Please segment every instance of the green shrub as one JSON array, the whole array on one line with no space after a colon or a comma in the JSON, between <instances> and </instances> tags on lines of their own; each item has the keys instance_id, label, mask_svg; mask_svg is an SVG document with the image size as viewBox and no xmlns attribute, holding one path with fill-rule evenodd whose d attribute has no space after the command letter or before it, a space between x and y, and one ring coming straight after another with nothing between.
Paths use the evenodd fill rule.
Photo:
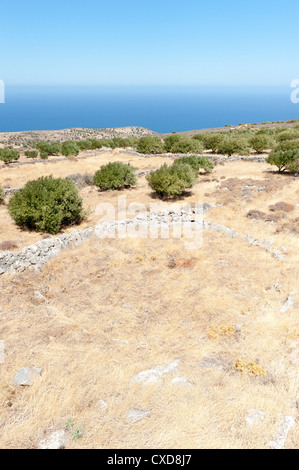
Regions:
<instances>
[{"instance_id":1,"label":"green shrub","mask_svg":"<svg viewBox=\"0 0 299 470\"><path fill-rule=\"evenodd\" d=\"M37 158L38 156L38 151L34 150L30 151L28 150L24 152L24 155L28 158Z\"/></svg>"},{"instance_id":2,"label":"green shrub","mask_svg":"<svg viewBox=\"0 0 299 470\"><path fill-rule=\"evenodd\" d=\"M47 232L53 234L58 233L61 227L81 222L84 216L84 212L82 208L82 200L74 183L68 179L56 178L50 177L41 177L36 180L30 181L21 189L14 194L9 201L8 206L9 213L17 225L41 232Z\"/></svg>"},{"instance_id":3,"label":"green shrub","mask_svg":"<svg viewBox=\"0 0 299 470\"><path fill-rule=\"evenodd\" d=\"M62 155L67 156L74 156L78 155L80 149L79 148L76 142L70 141L66 141L62 143L61 147L61 151Z\"/></svg>"},{"instance_id":4,"label":"green shrub","mask_svg":"<svg viewBox=\"0 0 299 470\"><path fill-rule=\"evenodd\" d=\"M198 140L203 143L205 138L205 134L197 134L193 136L192 137L193 140Z\"/></svg>"},{"instance_id":5,"label":"green shrub","mask_svg":"<svg viewBox=\"0 0 299 470\"><path fill-rule=\"evenodd\" d=\"M0 185L0 203L1 205L4 200L4 196L3 189Z\"/></svg>"},{"instance_id":6,"label":"green shrub","mask_svg":"<svg viewBox=\"0 0 299 470\"><path fill-rule=\"evenodd\" d=\"M297 139L299 139L299 132L296 130L285 130L281 132L279 132L276 136L276 140L279 142L287 141Z\"/></svg>"},{"instance_id":7,"label":"green shrub","mask_svg":"<svg viewBox=\"0 0 299 470\"><path fill-rule=\"evenodd\" d=\"M182 163L189 164L198 175L199 170L201 169L205 170L205 172L209 173L213 170L214 166L213 162L207 157L192 155L188 156L186 156L177 158L174 162L173 165L179 164Z\"/></svg>"},{"instance_id":8,"label":"green shrub","mask_svg":"<svg viewBox=\"0 0 299 470\"><path fill-rule=\"evenodd\" d=\"M219 145L225 138L226 137L222 134L216 133L212 133L208 134L205 134L204 137L203 142L204 148L208 150L213 150L211 151L216 152Z\"/></svg>"},{"instance_id":9,"label":"green shrub","mask_svg":"<svg viewBox=\"0 0 299 470\"><path fill-rule=\"evenodd\" d=\"M156 154L163 153L164 151L164 147L163 143L159 137L150 136L146 136L141 138L140 138L138 143L137 146L137 151L144 154Z\"/></svg>"},{"instance_id":10,"label":"green shrub","mask_svg":"<svg viewBox=\"0 0 299 470\"><path fill-rule=\"evenodd\" d=\"M10 149L11 148L2 148L4 149L0 149L0 160L4 162L6 164L10 163L10 162L18 160L20 157L20 155L18 151Z\"/></svg>"},{"instance_id":11,"label":"green shrub","mask_svg":"<svg viewBox=\"0 0 299 470\"><path fill-rule=\"evenodd\" d=\"M279 172L288 171L292 173L299 171L299 150L287 150L289 151L273 150L269 156L266 160L269 164L277 166Z\"/></svg>"},{"instance_id":12,"label":"green shrub","mask_svg":"<svg viewBox=\"0 0 299 470\"><path fill-rule=\"evenodd\" d=\"M48 153L46 151L42 150L40 152L40 159L44 160L48 159Z\"/></svg>"},{"instance_id":13,"label":"green shrub","mask_svg":"<svg viewBox=\"0 0 299 470\"><path fill-rule=\"evenodd\" d=\"M295 150L299 149L299 139L295 139L293 140L286 140L280 141L276 147L275 146L275 150L287 151L290 150Z\"/></svg>"},{"instance_id":14,"label":"green shrub","mask_svg":"<svg viewBox=\"0 0 299 470\"><path fill-rule=\"evenodd\" d=\"M261 153L265 150L273 147L274 143L273 139L272 139L267 135L259 134L261 135L256 135L249 139L249 144L257 153Z\"/></svg>"},{"instance_id":15,"label":"green shrub","mask_svg":"<svg viewBox=\"0 0 299 470\"><path fill-rule=\"evenodd\" d=\"M134 172L134 168L127 164L120 162L111 162L107 164L100 167L102 168L95 173L93 181L96 186L103 190L107 190L109 189L116 190L121 188L134 186L136 184L137 180L136 176Z\"/></svg>"},{"instance_id":16,"label":"green shrub","mask_svg":"<svg viewBox=\"0 0 299 470\"><path fill-rule=\"evenodd\" d=\"M164 147L166 152L172 152L172 148L176 143L180 141L183 136L181 134L177 134L175 133L169 136L164 139Z\"/></svg>"},{"instance_id":17,"label":"green shrub","mask_svg":"<svg viewBox=\"0 0 299 470\"><path fill-rule=\"evenodd\" d=\"M157 170L152 172L146 176L147 181L152 189L157 192L160 197L179 196L187 189L192 187L196 180L196 174L189 164L180 163L178 164L173 164L172 166L168 166L165 164Z\"/></svg>"},{"instance_id":18,"label":"green shrub","mask_svg":"<svg viewBox=\"0 0 299 470\"><path fill-rule=\"evenodd\" d=\"M58 142L54 142L49 144L47 149L46 150L49 156L50 155L57 155L61 154L62 146L62 144Z\"/></svg>"},{"instance_id":19,"label":"green shrub","mask_svg":"<svg viewBox=\"0 0 299 470\"><path fill-rule=\"evenodd\" d=\"M45 153L48 149L48 143L44 141L39 141L38 143L37 141L36 148L41 151L45 151Z\"/></svg>"},{"instance_id":20,"label":"green shrub","mask_svg":"<svg viewBox=\"0 0 299 470\"><path fill-rule=\"evenodd\" d=\"M236 154L249 155L250 153L250 149L248 143L246 139L231 137L225 137L218 145L217 149L217 153L229 156Z\"/></svg>"},{"instance_id":21,"label":"green shrub","mask_svg":"<svg viewBox=\"0 0 299 470\"><path fill-rule=\"evenodd\" d=\"M83 140L81 141L77 141L76 144L79 148L81 150L89 150L93 149L93 147L92 140Z\"/></svg>"},{"instance_id":22,"label":"green shrub","mask_svg":"<svg viewBox=\"0 0 299 470\"><path fill-rule=\"evenodd\" d=\"M203 150L203 146L199 139L192 139L186 135L178 134L174 134L164 139L164 147L167 152L176 153L201 153Z\"/></svg>"}]
</instances>

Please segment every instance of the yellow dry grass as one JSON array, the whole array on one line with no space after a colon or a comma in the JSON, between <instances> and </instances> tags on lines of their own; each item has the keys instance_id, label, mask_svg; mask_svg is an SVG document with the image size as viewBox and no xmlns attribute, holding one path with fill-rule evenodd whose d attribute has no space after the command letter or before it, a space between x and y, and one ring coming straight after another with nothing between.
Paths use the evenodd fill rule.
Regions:
<instances>
[{"instance_id":1,"label":"yellow dry grass","mask_svg":"<svg viewBox=\"0 0 299 470\"><path fill-rule=\"evenodd\" d=\"M1 426L0 448L36 448L40 440L56 430L63 428L69 419L74 419L74 430L83 429L82 439L74 440L70 431L67 448L230 448L267 448L277 430L281 416L287 415L299 417L295 402L298 398L298 359L294 345L299 340L298 317L299 296L298 291L299 261L298 236L286 232L275 234L276 224L250 220L245 216L249 209L267 210L268 205L282 200L293 204L298 202L298 182L291 178L275 192L253 194L251 199L236 197L234 203L212 209L206 215L207 219L259 238L272 238L276 248L287 246L284 262L239 238L233 239L222 233L205 231L202 248L186 251L183 239L122 239L100 240L95 237L78 248L66 251L43 267L40 273L30 271L17 275L5 275L0 278L1 300L0 312L1 316L0 338L5 344L5 362L0 365ZM233 162L217 166L210 178L233 177L263 179L269 165L241 162ZM81 162L68 163L68 169L59 164L29 166L39 175L49 171L56 177L76 172L95 171L100 161L87 159ZM170 364L177 359L181 360L176 370L153 385L130 384L132 378L142 370ZM183 202L215 202L219 196L203 196L217 190L218 181L198 182L191 194ZM26 232L18 232L7 218L5 206L1 211L1 240L20 237L27 245L40 237ZM43 367L42 377L29 387L17 387L12 377L22 367ZM99 202L109 201L117 205L117 193L99 193L96 189L85 188L81 191L85 206L93 210ZM128 202L136 201L150 204L153 200L145 179L140 177L137 188L126 192ZM33 176L24 166L13 170L5 169L5 178L10 177L17 186ZM126 413L130 407L149 411L149 416L136 423L127 422ZM265 412L265 421L250 426L244 421L249 408ZM253 375L233 368L238 359L246 364L253 363L267 374ZM285 447L299 449L298 426L294 426L288 434ZM157 157L138 161L138 168L159 166ZM292 291L294 306L283 314L278 312ZM171 378L184 376L192 385L171 385ZM223 368L199 366L207 357L214 360ZM48 303L33 296L38 289L47 298ZM97 222L93 212L82 226ZM105 412L101 409L98 400L104 400L109 407ZM215 338L208 334L214 328L218 333ZM232 325L238 325L238 332L232 334ZM297 207L292 216L299 216Z\"/></svg>"}]
</instances>

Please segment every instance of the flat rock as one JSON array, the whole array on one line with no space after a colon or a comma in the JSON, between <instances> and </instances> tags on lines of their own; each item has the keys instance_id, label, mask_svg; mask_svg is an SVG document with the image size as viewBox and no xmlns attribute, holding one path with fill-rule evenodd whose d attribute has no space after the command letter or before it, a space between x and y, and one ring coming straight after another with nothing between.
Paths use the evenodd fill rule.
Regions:
<instances>
[{"instance_id":1,"label":"flat rock","mask_svg":"<svg viewBox=\"0 0 299 470\"><path fill-rule=\"evenodd\" d=\"M38 448L41 449L64 449L66 445L68 438L68 437L67 433L63 430L59 430L54 432L47 438L40 442Z\"/></svg>"},{"instance_id":2,"label":"flat rock","mask_svg":"<svg viewBox=\"0 0 299 470\"><path fill-rule=\"evenodd\" d=\"M294 293L292 291L288 297L282 308L280 309L280 313L284 313L288 311L293 305L293 301L292 297Z\"/></svg>"},{"instance_id":3,"label":"flat rock","mask_svg":"<svg viewBox=\"0 0 299 470\"><path fill-rule=\"evenodd\" d=\"M264 420L265 416L265 413L254 409L251 409L247 411L245 419L246 423L250 426L251 426L254 424L256 424Z\"/></svg>"},{"instance_id":4,"label":"flat rock","mask_svg":"<svg viewBox=\"0 0 299 470\"><path fill-rule=\"evenodd\" d=\"M137 409L130 409L129 411L128 409L126 416L127 416L127 420L132 423L139 421L149 415L149 413L150 412Z\"/></svg>"},{"instance_id":5,"label":"flat rock","mask_svg":"<svg viewBox=\"0 0 299 470\"><path fill-rule=\"evenodd\" d=\"M25 367L27 368L22 368L16 373L14 377L14 381L17 385L26 386L32 385L32 384L36 379L40 377L43 369L34 367L29 368Z\"/></svg>"},{"instance_id":6,"label":"flat rock","mask_svg":"<svg viewBox=\"0 0 299 470\"><path fill-rule=\"evenodd\" d=\"M271 442L269 442L269 447L273 449L283 449L285 444L285 441L290 430L295 424L295 419L291 416L284 416L281 420L278 430L276 434Z\"/></svg>"},{"instance_id":7,"label":"flat rock","mask_svg":"<svg viewBox=\"0 0 299 470\"><path fill-rule=\"evenodd\" d=\"M158 382L162 377L166 374L172 373L176 368L180 362L179 359L178 359L173 362L169 364L166 366L157 366L151 369L148 369L140 372L131 380L131 384L138 382L145 384L150 384Z\"/></svg>"},{"instance_id":8,"label":"flat rock","mask_svg":"<svg viewBox=\"0 0 299 470\"><path fill-rule=\"evenodd\" d=\"M185 377L174 377L170 382L170 384L171 386L176 385L188 386L192 386L192 383L188 381Z\"/></svg>"},{"instance_id":9,"label":"flat rock","mask_svg":"<svg viewBox=\"0 0 299 470\"><path fill-rule=\"evenodd\" d=\"M99 406L102 411L107 411L108 407L108 404L103 400L99 400L98 403Z\"/></svg>"}]
</instances>

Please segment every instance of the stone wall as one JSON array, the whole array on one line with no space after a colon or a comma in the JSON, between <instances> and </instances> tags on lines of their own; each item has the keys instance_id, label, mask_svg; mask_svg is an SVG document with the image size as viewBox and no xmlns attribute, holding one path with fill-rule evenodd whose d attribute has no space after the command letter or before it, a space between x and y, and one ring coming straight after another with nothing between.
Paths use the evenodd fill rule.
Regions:
<instances>
[{"instance_id":1,"label":"stone wall","mask_svg":"<svg viewBox=\"0 0 299 470\"><path fill-rule=\"evenodd\" d=\"M20 252L4 251L0 253L0 275L9 272L21 272L27 269L34 269L38 270L46 263L60 254L63 250L78 246L95 235L100 239L105 239L115 233L117 238L117 232L122 230L126 226L141 225L149 227L156 224L162 227L164 223L170 228L176 224L181 225L183 229L185 224L193 224L194 229L196 224L199 230L209 230L220 232L232 238L240 238L249 244L261 248L280 260L284 259L283 249L278 250L272 246L273 242L270 240L259 240L244 234L240 234L231 228L202 219L201 215L208 211L212 206L204 203L199 208L199 215L195 216L195 209L185 210L173 210L169 209L157 212L153 211L139 214L133 219L118 220L110 222L102 222L95 227L91 227L80 230L74 230L69 234L63 234L56 237L51 237L41 240L36 244L25 248Z\"/></svg>"}]
</instances>

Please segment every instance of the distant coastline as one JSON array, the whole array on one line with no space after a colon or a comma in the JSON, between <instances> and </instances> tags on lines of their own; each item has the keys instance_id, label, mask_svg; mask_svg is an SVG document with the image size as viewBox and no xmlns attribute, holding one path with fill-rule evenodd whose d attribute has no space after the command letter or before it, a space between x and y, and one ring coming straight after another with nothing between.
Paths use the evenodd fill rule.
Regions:
<instances>
[{"instance_id":1,"label":"distant coastline","mask_svg":"<svg viewBox=\"0 0 299 470\"><path fill-rule=\"evenodd\" d=\"M158 133L150 129L136 126L124 126L126 127L106 128L99 129L89 128L74 128L54 130L21 131L17 132L0 132L0 147L8 145L16 146L25 144L33 140L40 141L42 140L62 142L68 140L82 140L92 138L98 139L119 137L123 138L132 137L142 137L147 135L158 136L163 139L174 132L164 133ZM299 119L290 119L292 120L255 123L245 123L235 126L229 125L222 127L204 128L200 129L177 132L179 134L184 134L191 137L197 134L220 132L228 132L237 129L250 129L275 128L282 127L286 128L299 126Z\"/></svg>"}]
</instances>

